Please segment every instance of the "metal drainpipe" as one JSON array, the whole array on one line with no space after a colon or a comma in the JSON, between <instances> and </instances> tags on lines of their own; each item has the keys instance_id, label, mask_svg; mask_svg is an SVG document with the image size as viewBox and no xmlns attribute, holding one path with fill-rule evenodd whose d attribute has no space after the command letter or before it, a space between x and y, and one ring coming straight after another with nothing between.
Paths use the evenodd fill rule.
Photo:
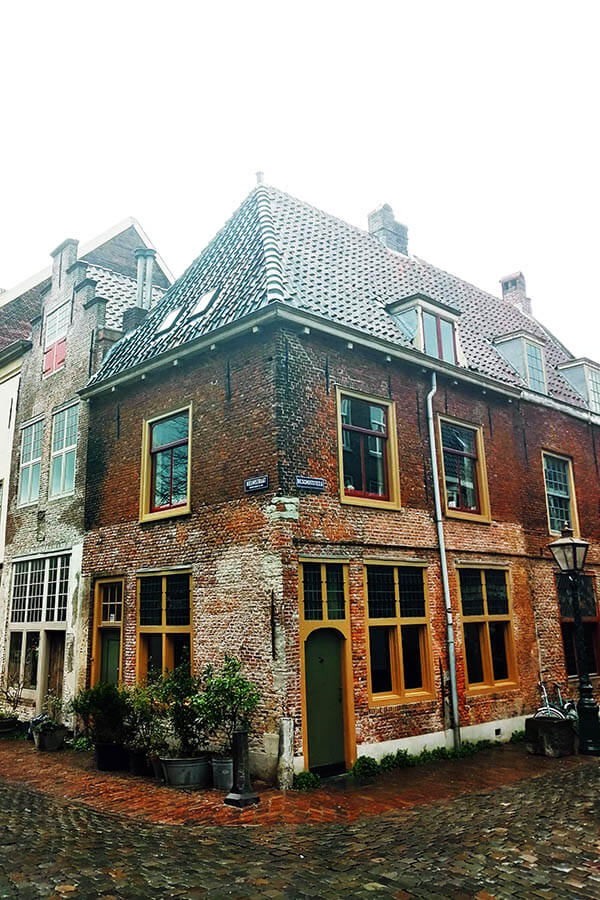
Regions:
<instances>
[{"instance_id":1,"label":"metal drainpipe","mask_svg":"<svg viewBox=\"0 0 600 900\"><path fill-rule=\"evenodd\" d=\"M432 372L431 379L432 389L427 395L427 415L434 494L435 518L439 548L444 600L446 615L451 704L454 742L455 749L459 749L461 744L456 668L454 632L444 535L436 447L433 408L433 399L437 390L436 372Z\"/></svg>"}]
</instances>

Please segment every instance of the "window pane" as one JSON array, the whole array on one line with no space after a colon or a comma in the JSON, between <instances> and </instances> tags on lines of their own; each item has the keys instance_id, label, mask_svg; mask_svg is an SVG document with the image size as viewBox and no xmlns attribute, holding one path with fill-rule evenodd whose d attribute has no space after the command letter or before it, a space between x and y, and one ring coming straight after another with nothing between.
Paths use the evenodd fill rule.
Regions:
<instances>
[{"instance_id":1,"label":"window pane","mask_svg":"<svg viewBox=\"0 0 600 900\"><path fill-rule=\"evenodd\" d=\"M62 467L63 457L62 454L53 458L51 468L51 482L50 491L51 495L56 495L61 493L61 485Z\"/></svg>"},{"instance_id":2,"label":"window pane","mask_svg":"<svg viewBox=\"0 0 600 900\"><path fill-rule=\"evenodd\" d=\"M27 590L28 575L29 569L28 563L25 562L15 563L14 570L11 621L16 623L25 621L25 617Z\"/></svg>"},{"instance_id":3,"label":"window pane","mask_svg":"<svg viewBox=\"0 0 600 900\"><path fill-rule=\"evenodd\" d=\"M74 487L75 461L75 451L71 450L65 454L64 458L65 462L63 492L69 492L73 491Z\"/></svg>"},{"instance_id":4,"label":"window pane","mask_svg":"<svg viewBox=\"0 0 600 900\"><path fill-rule=\"evenodd\" d=\"M566 671L568 676L575 676L577 673L577 668L575 648L574 629L574 623L562 622L561 627Z\"/></svg>"},{"instance_id":5,"label":"window pane","mask_svg":"<svg viewBox=\"0 0 600 900\"><path fill-rule=\"evenodd\" d=\"M473 569L459 569L462 611L464 616L483 615L484 611L483 598L483 594L480 571Z\"/></svg>"},{"instance_id":6,"label":"window pane","mask_svg":"<svg viewBox=\"0 0 600 900\"><path fill-rule=\"evenodd\" d=\"M442 422L441 428L442 434L442 441L444 449L455 451L461 454L467 454L473 456L477 456L476 445L476 432L474 429L461 426L448 422Z\"/></svg>"},{"instance_id":7,"label":"window pane","mask_svg":"<svg viewBox=\"0 0 600 900\"><path fill-rule=\"evenodd\" d=\"M22 632L12 632L10 636L8 671L8 682L11 684L20 679L20 669L22 646Z\"/></svg>"},{"instance_id":8,"label":"window pane","mask_svg":"<svg viewBox=\"0 0 600 900\"><path fill-rule=\"evenodd\" d=\"M415 625L401 627L404 682L404 686L407 690L423 687L423 683L421 653L421 632L424 626Z\"/></svg>"},{"instance_id":9,"label":"window pane","mask_svg":"<svg viewBox=\"0 0 600 900\"><path fill-rule=\"evenodd\" d=\"M358 432L343 430L343 466L344 488L349 491L364 491L362 472L362 437Z\"/></svg>"},{"instance_id":10,"label":"window pane","mask_svg":"<svg viewBox=\"0 0 600 900\"><path fill-rule=\"evenodd\" d=\"M390 618L396 616L396 610L393 567L385 566L368 566L367 572L368 613L370 618Z\"/></svg>"},{"instance_id":11,"label":"window pane","mask_svg":"<svg viewBox=\"0 0 600 900\"><path fill-rule=\"evenodd\" d=\"M173 626L181 626L190 624L190 576L187 574L171 575L166 577L166 624Z\"/></svg>"},{"instance_id":12,"label":"window pane","mask_svg":"<svg viewBox=\"0 0 600 900\"><path fill-rule=\"evenodd\" d=\"M546 391L543 357L543 352L538 346L526 341L526 346L527 364L529 376L529 386L533 389L542 392Z\"/></svg>"},{"instance_id":13,"label":"window pane","mask_svg":"<svg viewBox=\"0 0 600 900\"><path fill-rule=\"evenodd\" d=\"M29 489L31 472L31 468L29 465L28 467L21 469L20 484L19 503L23 504L29 501Z\"/></svg>"},{"instance_id":14,"label":"window pane","mask_svg":"<svg viewBox=\"0 0 600 900\"><path fill-rule=\"evenodd\" d=\"M171 502L171 470L172 450L168 450L155 454L153 457L154 491L153 489L153 506L155 509L169 506Z\"/></svg>"},{"instance_id":15,"label":"window pane","mask_svg":"<svg viewBox=\"0 0 600 900\"><path fill-rule=\"evenodd\" d=\"M146 652L147 660L146 674L148 679L152 680L161 674L163 666L162 651L162 634L144 634L142 637L142 643Z\"/></svg>"},{"instance_id":16,"label":"window pane","mask_svg":"<svg viewBox=\"0 0 600 900\"><path fill-rule=\"evenodd\" d=\"M122 582L116 582L108 584L101 585L101 618L102 622L117 623L121 621L122 615Z\"/></svg>"},{"instance_id":17,"label":"window pane","mask_svg":"<svg viewBox=\"0 0 600 900\"><path fill-rule=\"evenodd\" d=\"M173 456L172 488L171 503L173 505L181 504L185 502L187 497L188 449L187 443L174 448L172 452Z\"/></svg>"},{"instance_id":18,"label":"window pane","mask_svg":"<svg viewBox=\"0 0 600 900\"><path fill-rule=\"evenodd\" d=\"M424 348L426 354L439 358L439 353L437 331L437 321L436 317L427 312L423 311Z\"/></svg>"},{"instance_id":19,"label":"window pane","mask_svg":"<svg viewBox=\"0 0 600 900\"><path fill-rule=\"evenodd\" d=\"M31 471L29 491L29 502L37 502L39 495L40 471L40 463L38 462L31 465Z\"/></svg>"},{"instance_id":20,"label":"window pane","mask_svg":"<svg viewBox=\"0 0 600 900\"><path fill-rule=\"evenodd\" d=\"M440 328L442 348L442 359L451 363L455 363L454 332L454 327L451 322L440 318Z\"/></svg>"},{"instance_id":21,"label":"window pane","mask_svg":"<svg viewBox=\"0 0 600 900\"><path fill-rule=\"evenodd\" d=\"M64 410L53 416L52 448L52 452L60 451L65 445L64 437L66 417L66 410Z\"/></svg>"},{"instance_id":22,"label":"window pane","mask_svg":"<svg viewBox=\"0 0 600 900\"><path fill-rule=\"evenodd\" d=\"M568 461L556 457L544 455L544 470L547 493L550 527L550 531L561 532L565 522L571 523L569 468Z\"/></svg>"},{"instance_id":23,"label":"window pane","mask_svg":"<svg viewBox=\"0 0 600 900\"><path fill-rule=\"evenodd\" d=\"M47 589L46 594L46 621L54 621L56 610L56 598L58 583L58 557L51 557L49 560Z\"/></svg>"},{"instance_id":24,"label":"window pane","mask_svg":"<svg viewBox=\"0 0 600 900\"><path fill-rule=\"evenodd\" d=\"M580 575L578 581L578 597L582 616L596 617L596 603L594 589L594 580L592 576L588 575ZM559 601L560 613L561 617L573 618L574 614L572 599L572 583L569 575L562 573L557 573L557 589Z\"/></svg>"},{"instance_id":25,"label":"window pane","mask_svg":"<svg viewBox=\"0 0 600 900\"><path fill-rule=\"evenodd\" d=\"M484 681L481 645L481 625L476 623L465 623L464 627L465 651L469 684L478 684Z\"/></svg>"},{"instance_id":26,"label":"window pane","mask_svg":"<svg viewBox=\"0 0 600 900\"><path fill-rule=\"evenodd\" d=\"M66 421L65 444L66 447L75 446L77 442L77 433L79 408L78 404L70 407L66 411Z\"/></svg>"},{"instance_id":27,"label":"window pane","mask_svg":"<svg viewBox=\"0 0 600 900\"><path fill-rule=\"evenodd\" d=\"M370 659L372 694L392 691L392 678L390 648L390 628L377 626L369 629Z\"/></svg>"},{"instance_id":28,"label":"window pane","mask_svg":"<svg viewBox=\"0 0 600 900\"><path fill-rule=\"evenodd\" d=\"M27 632L26 636L25 649L24 680L26 689L35 689L37 685L37 677L39 646L39 632Z\"/></svg>"},{"instance_id":29,"label":"window pane","mask_svg":"<svg viewBox=\"0 0 600 900\"><path fill-rule=\"evenodd\" d=\"M140 625L145 626L162 625L162 579L159 577L148 577L140 579Z\"/></svg>"},{"instance_id":30,"label":"window pane","mask_svg":"<svg viewBox=\"0 0 600 900\"><path fill-rule=\"evenodd\" d=\"M371 494L382 496L386 495L385 465L385 461L384 457L385 449L384 439L367 434L365 445L365 469L366 491Z\"/></svg>"},{"instance_id":31,"label":"window pane","mask_svg":"<svg viewBox=\"0 0 600 900\"><path fill-rule=\"evenodd\" d=\"M188 434L189 416L187 411L177 415L160 421L151 426L151 449L154 450L162 446L169 445L179 441L187 440Z\"/></svg>"},{"instance_id":32,"label":"window pane","mask_svg":"<svg viewBox=\"0 0 600 900\"><path fill-rule=\"evenodd\" d=\"M22 434L22 441L21 464L25 464L31 461L32 455L32 450L34 431L34 426L29 426L24 428Z\"/></svg>"},{"instance_id":33,"label":"window pane","mask_svg":"<svg viewBox=\"0 0 600 900\"><path fill-rule=\"evenodd\" d=\"M590 407L593 412L600 413L600 372L594 369L588 368L589 397Z\"/></svg>"},{"instance_id":34,"label":"window pane","mask_svg":"<svg viewBox=\"0 0 600 900\"><path fill-rule=\"evenodd\" d=\"M58 587L57 604L57 621L66 621L69 576L70 556L62 556L60 559L60 575Z\"/></svg>"},{"instance_id":35,"label":"window pane","mask_svg":"<svg viewBox=\"0 0 600 900\"><path fill-rule=\"evenodd\" d=\"M478 505L476 474L476 460L466 456L444 452L444 467L446 490L447 504L450 509L457 509L469 511L477 511Z\"/></svg>"},{"instance_id":36,"label":"window pane","mask_svg":"<svg viewBox=\"0 0 600 900\"><path fill-rule=\"evenodd\" d=\"M345 619L344 589L343 568L341 564L326 564L327 612L329 619Z\"/></svg>"},{"instance_id":37,"label":"window pane","mask_svg":"<svg viewBox=\"0 0 600 900\"><path fill-rule=\"evenodd\" d=\"M503 571L491 570L485 570L485 576L488 610L489 615L508 615L508 596L506 578L506 573Z\"/></svg>"},{"instance_id":38,"label":"window pane","mask_svg":"<svg viewBox=\"0 0 600 900\"><path fill-rule=\"evenodd\" d=\"M508 666L506 648L506 634L509 623L503 622L490 622L489 627L490 643L492 658L492 663L493 677L495 681L508 679Z\"/></svg>"},{"instance_id":39,"label":"window pane","mask_svg":"<svg viewBox=\"0 0 600 900\"><path fill-rule=\"evenodd\" d=\"M425 603L423 573L421 569L416 567L398 567L398 574L399 597L400 607L400 616L405 617L425 617Z\"/></svg>"},{"instance_id":40,"label":"window pane","mask_svg":"<svg viewBox=\"0 0 600 900\"><path fill-rule=\"evenodd\" d=\"M588 674L596 674L598 671L597 659L595 650L597 626L596 623L583 622L584 634L585 655Z\"/></svg>"},{"instance_id":41,"label":"window pane","mask_svg":"<svg viewBox=\"0 0 600 900\"><path fill-rule=\"evenodd\" d=\"M305 620L319 620L323 619L322 602L321 577L321 569L320 564L303 563L303 585L304 607L304 616Z\"/></svg>"},{"instance_id":42,"label":"window pane","mask_svg":"<svg viewBox=\"0 0 600 900\"><path fill-rule=\"evenodd\" d=\"M45 563L45 559L36 559L31 562L27 617L27 622L39 622L42 618Z\"/></svg>"},{"instance_id":43,"label":"window pane","mask_svg":"<svg viewBox=\"0 0 600 900\"><path fill-rule=\"evenodd\" d=\"M190 634L176 634L170 636L167 638L171 643L174 669L185 663L190 664L191 657L190 650Z\"/></svg>"}]
</instances>

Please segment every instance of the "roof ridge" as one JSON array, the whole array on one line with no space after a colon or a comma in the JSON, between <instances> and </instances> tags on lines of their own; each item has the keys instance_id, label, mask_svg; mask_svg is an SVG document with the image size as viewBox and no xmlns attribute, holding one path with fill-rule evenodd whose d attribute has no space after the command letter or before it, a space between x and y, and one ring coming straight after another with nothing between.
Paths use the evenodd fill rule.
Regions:
<instances>
[{"instance_id":1,"label":"roof ridge","mask_svg":"<svg viewBox=\"0 0 600 900\"><path fill-rule=\"evenodd\" d=\"M255 196L259 230L262 240L264 256L266 279L266 303L290 299L289 291L286 291L281 250L277 239L275 223L271 207L270 197L266 186L261 184L255 188Z\"/></svg>"}]
</instances>

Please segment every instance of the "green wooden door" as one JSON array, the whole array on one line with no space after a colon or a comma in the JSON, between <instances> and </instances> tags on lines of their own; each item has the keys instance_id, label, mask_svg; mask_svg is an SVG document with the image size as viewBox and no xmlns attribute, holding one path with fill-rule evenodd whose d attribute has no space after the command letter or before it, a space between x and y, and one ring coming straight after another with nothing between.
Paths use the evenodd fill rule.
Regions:
<instances>
[{"instance_id":1,"label":"green wooden door","mask_svg":"<svg viewBox=\"0 0 600 900\"><path fill-rule=\"evenodd\" d=\"M311 770L319 769L325 772L343 771L345 767L344 728L342 685L342 636L334 629L319 629L311 633L305 643L305 672L308 754L308 765Z\"/></svg>"},{"instance_id":2,"label":"green wooden door","mask_svg":"<svg viewBox=\"0 0 600 900\"><path fill-rule=\"evenodd\" d=\"M120 644L120 631L111 629L102 631L101 644L101 656L100 681L118 684L119 680Z\"/></svg>"}]
</instances>

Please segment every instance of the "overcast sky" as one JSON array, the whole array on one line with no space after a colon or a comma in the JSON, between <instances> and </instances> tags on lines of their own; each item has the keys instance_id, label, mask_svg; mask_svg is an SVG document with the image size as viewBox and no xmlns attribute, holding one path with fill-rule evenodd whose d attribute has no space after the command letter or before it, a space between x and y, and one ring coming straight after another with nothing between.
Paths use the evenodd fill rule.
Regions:
<instances>
[{"instance_id":1,"label":"overcast sky","mask_svg":"<svg viewBox=\"0 0 600 900\"><path fill-rule=\"evenodd\" d=\"M522 268L537 316L576 354L599 359L600 291L597 274L600 205L599 68L600 5L595 2L423 2L222 2L50 2L0 4L0 287L9 288L49 263L49 252L67 236L86 241L129 214L137 217L176 276L180 274L253 187L255 170L264 169L266 181L362 228L370 210L387 201L409 229L410 251L496 294L500 276Z\"/></svg>"}]
</instances>

